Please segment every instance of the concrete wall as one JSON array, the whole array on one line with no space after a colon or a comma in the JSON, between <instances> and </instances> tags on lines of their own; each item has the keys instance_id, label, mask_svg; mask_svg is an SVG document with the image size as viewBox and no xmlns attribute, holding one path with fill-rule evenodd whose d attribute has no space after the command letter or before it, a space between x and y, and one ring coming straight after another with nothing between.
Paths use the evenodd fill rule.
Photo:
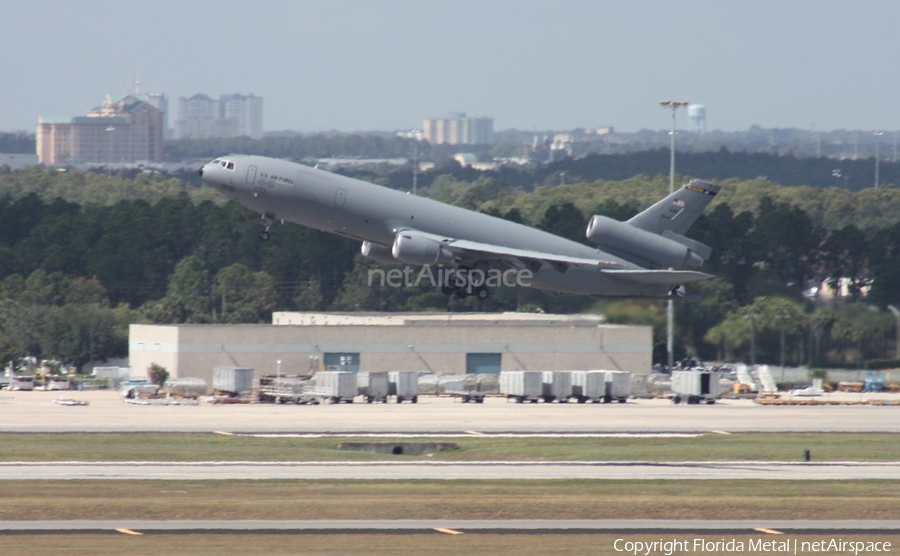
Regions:
<instances>
[{"instance_id":1,"label":"concrete wall","mask_svg":"<svg viewBox=\"0 0 900 556\"><path fill-rule=\"evenodd\" d=\"M150 364L156 362L167 368L173 377L196 376L210 382L213 367L221 365L255 368L258 374L275 373L277 360L281 360L281 371L286 374L302 374L309 372L311 356L317 356L321 364L325 352L360 353L360 371L413 370L427 372L465 373L467 352L501 353L503 370L568 370L617 369L637 373L649 373L651 368L651 331L649 327L578 324L517 323L513 325L470 322L420 322L414 326L318 325L299 326L247 325L132 325L130 329L130 361L133 377L144 375Z\"/></svg>"}]
</instances>

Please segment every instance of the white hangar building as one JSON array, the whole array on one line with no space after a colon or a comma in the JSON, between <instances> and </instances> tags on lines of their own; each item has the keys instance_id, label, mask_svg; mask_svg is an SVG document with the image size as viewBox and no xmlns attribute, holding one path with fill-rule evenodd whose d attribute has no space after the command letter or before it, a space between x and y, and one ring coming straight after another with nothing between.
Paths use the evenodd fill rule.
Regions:
<instances>
[{"instance_id":1,"label":"white hangar building","mask_svg":"<svg viewBox=\"0 0 900 556\"><path fill-rule=\"evenodd\" d=\"M213 368L217 366L251 367L260 375L279 372L288 375L307 374L312 370L332 368L353 371L413 370L426 373L498 373L502 370L578 370L609 369L647 375L651 370L652 327L603 324L600 316L515 313L308 313L274 312L272 325L197 324L167 325L130 325L129 358L133 378L144 376L152 362L164 366L172 377L199 377L211 384Z\"/></svg>"}]
</instances>

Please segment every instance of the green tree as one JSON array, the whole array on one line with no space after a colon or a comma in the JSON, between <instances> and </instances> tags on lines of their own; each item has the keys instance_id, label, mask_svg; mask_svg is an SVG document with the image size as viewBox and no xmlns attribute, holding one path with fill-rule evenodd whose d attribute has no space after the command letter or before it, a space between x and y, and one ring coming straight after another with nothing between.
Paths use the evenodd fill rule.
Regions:
<instances>
[{"instance_id":1,"label":"green tree","mask_svg":"<svg viewBox=\"0 0 900 556\"><path fill-rule=\"evenodd\" d=\"M151 383L163 387L168 379L169 373L167 369L156 363L152 363L147 370L148 377Z\"/></svg>"},{"instance_id":2,"label":"green tree","mask_svg":"<svg viewBox=\"0 0 900 556\"><path fill-rule=\"evenodd\" d=\"M752 304L741 307L727 315L723 321L710 329L705 336L706 341L716 346L719 353L729 360L743 358L749 362L752 357L751 350L755 348L755 358L757 363L780 363L781 331L784 326L786 362L800 362L803 358L803 343L807 330L807 319L803 305L783 297L764 296L756 298Z\"/></svg>"},{"instance_id":3,"label":"green tree","mask_svg":"<svg viewBox=\"0 0 900 556\"><path fill-rule=\"evenodd\" d=\"M214 290L215 295L221 299L221 321L228 322L256 323L271 321L271 314L277 303L277 295L273 278L264 271L253 272L243 265L238 263L222 269L216 274L216 286Z\"/></svg>"},{"instance_id":4,"label":"green tree","mask_svg":"<svg viewBox=\"0 0 900 556\"><path fill-rule=\"evenodd\" d=\"M585 232L587 225L586 220L582 212L575 207L573 203L566 202L558 205L556 204L549 206L544 213L542 218L537 227L542 230L546 231L564 238L581 243L587 243Z\"/></svg>"},{"instance_id":5,"label":"green tree","mask_svg":"<svg viewBox=\"0 0 900 556\"><path fill-rule=\"evenodd\" d=\"M201 259L195 256L191 256L179 261L169 279L168 289L163 302L170 314L171 322L178 323L203 323L211 321L210 280L208 267Z\"/></svg>"}]
</instances>

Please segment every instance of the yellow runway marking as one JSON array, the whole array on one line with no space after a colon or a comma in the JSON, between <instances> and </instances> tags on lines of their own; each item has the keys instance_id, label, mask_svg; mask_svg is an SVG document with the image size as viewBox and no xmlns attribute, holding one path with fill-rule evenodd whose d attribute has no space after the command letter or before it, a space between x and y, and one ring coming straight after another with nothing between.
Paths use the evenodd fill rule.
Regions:
<instances>
[{"instance_id":1,"label":"yellow runway marking","mask_svg":"<svg viewBox=\"0 0 900 556\"><path fill-rule=\"evenodd\" d=\"M216 434L228 436L234 436L234 433L223 431L214 431L214 434Z\"/></svg>"},{"instance_id":2,"label":"yellow runway marking","mask_svg":"<svg viewBox=\"0 0 900 556\"><path fill-rule=\"evenodd\" d=\"M776 530L765 528L754 528L754 530L765 533L776 535L782 535L785 533Z\"/></svg>"},{"instance_id":3,"label":"yellow runway marking","mask_svg":"<svg viewBox=\"0 0 900 556\"><path fill-rule=\"evenodd\" d=\"M117 528L116 531L125 534L139 536L143 535L143 533L124 528Z\"/></svg>"},{"instance_id":4,"label":"yellow runway marking","mask_svg":"<svg viewBox=\"0 0 900 556\"><path fill-rule=\"evenodd\" d=\"M484 433L476 431L465 431L466 434L475 435L484 435Z\"/></svg>"},{"instance_id":5,"label":"yellow runway marking","mask_svg":"<svg viewBox=\"0 0 900 556\"><path fill-rule=\"evenodd\" d=\"M726 435L731 435L731 433L726 431L716 430L712 431L711 432L715 434Z\"/></svg>"},{"instance_id":6,"label":"yellow runway marking","mask_svg":"<svg viewBox=\"0 0 900 556\"><path fill-rule=\"evenodd\" d=\"M451 529L445 528L435 528L436 531L452 535L458 535L463 534L462 532Z\"/></svg>"}]
</instances>

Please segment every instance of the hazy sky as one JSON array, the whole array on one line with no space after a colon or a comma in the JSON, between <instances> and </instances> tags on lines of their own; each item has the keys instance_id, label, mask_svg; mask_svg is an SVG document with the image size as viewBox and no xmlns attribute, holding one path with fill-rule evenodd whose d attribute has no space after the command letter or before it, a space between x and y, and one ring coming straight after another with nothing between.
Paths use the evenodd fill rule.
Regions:
<instances>
[{"instance_id":1,"label":"hazy sky","mask_svg":"<svg viewBox=\"0 0 900 556\"><path fill-rule=\"evenodd\" d=\"M39 116L79 116L100 103L106 93L127 93L137 73L144 92L166 92L170 98L170 124L177 115L178 97L195 94L252 93L263 97L265 130L392 130L419 127L424 116L445 116L451 111L493 117L495 129L561 129L611 125L622 131L668 128L670 115L657 105L660 100L672 98L706 105L709 129L744 130L750 126L828 129L900 129L900 30L900 2L890 0L616 1L590 0L300 0L133 1L5 0L0 11L0 50L4 66L0 75L0 130L33 130Z\"/></svg>"}]
</instances>

